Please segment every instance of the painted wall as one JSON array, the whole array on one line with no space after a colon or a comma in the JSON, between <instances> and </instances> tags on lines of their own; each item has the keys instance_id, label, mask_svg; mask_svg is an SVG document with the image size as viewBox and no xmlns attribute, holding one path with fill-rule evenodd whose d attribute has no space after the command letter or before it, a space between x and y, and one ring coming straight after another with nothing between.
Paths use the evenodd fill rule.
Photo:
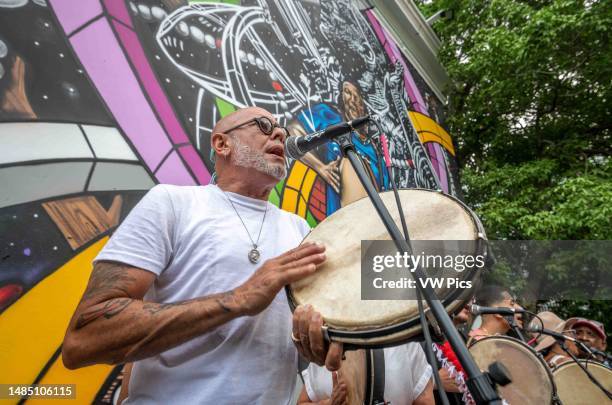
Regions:
<instances>
[{"instance_id":1,"label":"painted wall","mask_svg":"<svg viewBox=\"0 0 612 405\"><path fill-rule=\"evenodd\" d=\"M222 117L240 106L255 105L268 109L295 134L306 133L367 113L380 115L380 129L369 126L352 137L380 190L389 186L389 176L372 145L382 130L390 142L390 152L400 187L440 188L455 195L459 192L452 140L443 127L443 107L379 24L371 10L361 10L348 0L293 1L251 0L217 3L165 0L0 0L0 365L0 383L76 383L79 402L109 402L120 382L120 368L100 365L73 371L65 370L59 354L64 330L91 273L91 262L112 231L148 189L158 182L187 185L208 184L213 170L209 144L211 127ZM333 144L312 152L301 161L290 161L288 179L278 184L270 198L274 204L304 217L313 226L359 194L356 182Z\"/></svg>"}]
</instances>

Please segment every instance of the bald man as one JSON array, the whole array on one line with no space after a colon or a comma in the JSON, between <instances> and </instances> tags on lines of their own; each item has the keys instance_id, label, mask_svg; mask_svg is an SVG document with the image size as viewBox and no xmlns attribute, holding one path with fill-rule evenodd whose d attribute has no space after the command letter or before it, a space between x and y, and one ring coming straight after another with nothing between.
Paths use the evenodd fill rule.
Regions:
<instances>
[{"instance_id":1,"label":"bald man","mask_svg":"<svg viewBox=\"0 0 612 405\"><path fill-rule=\"evenodd\" d=\"M292 319L285 295L277 293L287 284L311 275L325 259L324 246L312 244L297 246L310 228L301 217L278 209L267 201L270 191L286 174L283 142L287 134L270 113L260 108L245 108L237 111L220 120L213 130L211 144L215 154L216 185L182 187L160 184L151 189L130 213L94 261L94 268L85 292L70 322L62 348L63 363L71 369L97 363L116 364L134 362L130 377L128 397L124 404L145 403L284 404L288 402L296 384L297 350L308 353L310 359L319 363L340 364L339 353L316 346L322 339L318 317L310 311L301 311L299 322L307 324L312 317L315 330L313 348L291 341Z\"/></svg>"}]
</instances>

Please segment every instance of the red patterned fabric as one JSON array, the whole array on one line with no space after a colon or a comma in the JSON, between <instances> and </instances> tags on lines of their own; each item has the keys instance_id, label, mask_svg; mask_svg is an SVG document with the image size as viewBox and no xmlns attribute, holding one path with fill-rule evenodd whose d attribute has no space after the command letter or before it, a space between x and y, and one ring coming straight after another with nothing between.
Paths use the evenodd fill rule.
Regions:
<instances>
[{"instance_id":1,"label":"red patterned fabric","mask_svg":"<svg viewBox=\"0 0 612 405\"><path fill-rule=\"evenodd\" d=\"M464 373L464 372L463 368L451 346L449 342L445 341L443 345L438 345L440 348L443 354L449 362L451 362L459 372Z\"/></svg>"}]
</instances>

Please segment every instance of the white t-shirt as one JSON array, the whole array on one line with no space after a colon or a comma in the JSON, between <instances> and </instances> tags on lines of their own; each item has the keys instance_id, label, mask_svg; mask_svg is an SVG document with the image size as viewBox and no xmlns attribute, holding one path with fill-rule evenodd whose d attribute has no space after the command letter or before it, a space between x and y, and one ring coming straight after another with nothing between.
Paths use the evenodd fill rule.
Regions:
<instances>
[{"instance_id":1,"label":"white t-shirt","mask_svg":"<svg viewBox=\"0 0 612 405\"><path fill-rule=\"evenodd\" d=\"M385 400L393 405L410 405L423 391L432 376L432 370L419 343L410 343L384 349L385 369L385 387L384 394ZM302 373L307 394L311 401L319 401L331 397L332 389L332 374L325 368L311 363Z\"/></svg>"},{"instance_id":2,"label":"white t-shirt","mask_svg":"<svg viewBox=\"0 0 612 405\"><path fill-rule=\"evenodd\" d=\"M262 257L257 265L249 262L248 255L252 245L243 226L223 192L215 185L188 187L159 185L152 188L130 213L95 260L111 260L121 262L153 272L157 277L144 300L162 303L174 302L231 290L246 281L263 262L297 246L310 229L306 221L267 202L227 192L253 238L257 238L266 206L267 211L258 246ZM127 404L139 403L258 404L287 404L296 384L297 353L291 340L291 314L285 293L281 290L269 307L256 316L236 318L208 333L158 355L135 362L131 375Z\"/></svg>"}]
</instances>

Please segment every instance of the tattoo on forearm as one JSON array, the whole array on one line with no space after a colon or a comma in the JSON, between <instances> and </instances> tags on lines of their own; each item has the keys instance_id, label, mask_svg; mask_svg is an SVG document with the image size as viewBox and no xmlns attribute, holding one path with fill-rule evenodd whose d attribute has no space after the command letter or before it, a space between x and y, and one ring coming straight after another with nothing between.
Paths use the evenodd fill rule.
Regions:
<instances>
[{"instance_id":1,"label":"tattoo on forearm","mask_svg":"<svg viewBox=\"0 0 612 405\"><path fill-rule=\"evenodd\" d=\"M92 299L112 292L119 292L124 296L131 297L127 288L137 280L128 273L129 266L114 262L98 262L95 267L90 278L88 286L83 297L84 300Z\"/></svg>"},{"instance_id":2,"label":"tattoo on forearm","mask_svg":"<svg viewBox=\"0 0 612 405\"><path fill-rule=\"evenodd\" d=\"M120 313L132 303L137 300L130 298L114 298L95 305L79 315L76 322L75 329L80 329L98 319L103 317L109 319ZM160 313L176 307L183 306L198 300L212 300L218 304L225 313L229 313L233 312L233 308L236 304L236 298L233 291L223 293L215 294L193 300L182 301L173 303L165 303L143 302L142 309L152 315ZM102 281L100 285L108 282Z\"/></svg>"},{"instance_id":3,"label":"tattoo on forearm","mask_svg":"<svg viewBox=\"0 0 612 405\"><path fill-rule=\"evenodd\" d=\"M234 301L234 293L233 291L229 291L219 295L218 299L217 297L217 302L226 313L232 312L230 305L235 302Z\"/></svg>"},{"instance_id":4,"label":"tattoo on forearm","mask_svg":"<svg viewBox=\"0 0 612 405\"><path fill-rule=\"evenodd\" d=\"M180 301L182 302L170 303L160 303L162 304L157 303L145 302L143 305L143 309L147 311L151 314L155 314L178 306L184 305L190 302L191 301Z\"/></svg>"},{"instance_id":5,"label":"tattoo on forearm","mask_svg":"<svg viewBox=\"0 0 612 405\"><path fill-rule=\"evenodd\" d=\"M222 308L224 312L232 312L230 305L234 303L234 295L233 291L223 293L215 294L191 300L183 301L172 303L159 303L147 302L143 303L143 310L144 310L151 314L156 314L180 306L192 303L195 301L199 301L214 300Z\"/></svg>"},{"instance_id":6,"label":"tattoo on forearm","mask_svg":"<svg viewBox=\"0 0 612 405\"><path fill-rule=\"evenodd\" d=\"M123 311L133 300L129 298L115 298L107 301L101 304L97 305L81 314L78 318L76 324L76 329L80 329L86 325L102 317L109 319Z\"/></svg>"}]
</instances>

